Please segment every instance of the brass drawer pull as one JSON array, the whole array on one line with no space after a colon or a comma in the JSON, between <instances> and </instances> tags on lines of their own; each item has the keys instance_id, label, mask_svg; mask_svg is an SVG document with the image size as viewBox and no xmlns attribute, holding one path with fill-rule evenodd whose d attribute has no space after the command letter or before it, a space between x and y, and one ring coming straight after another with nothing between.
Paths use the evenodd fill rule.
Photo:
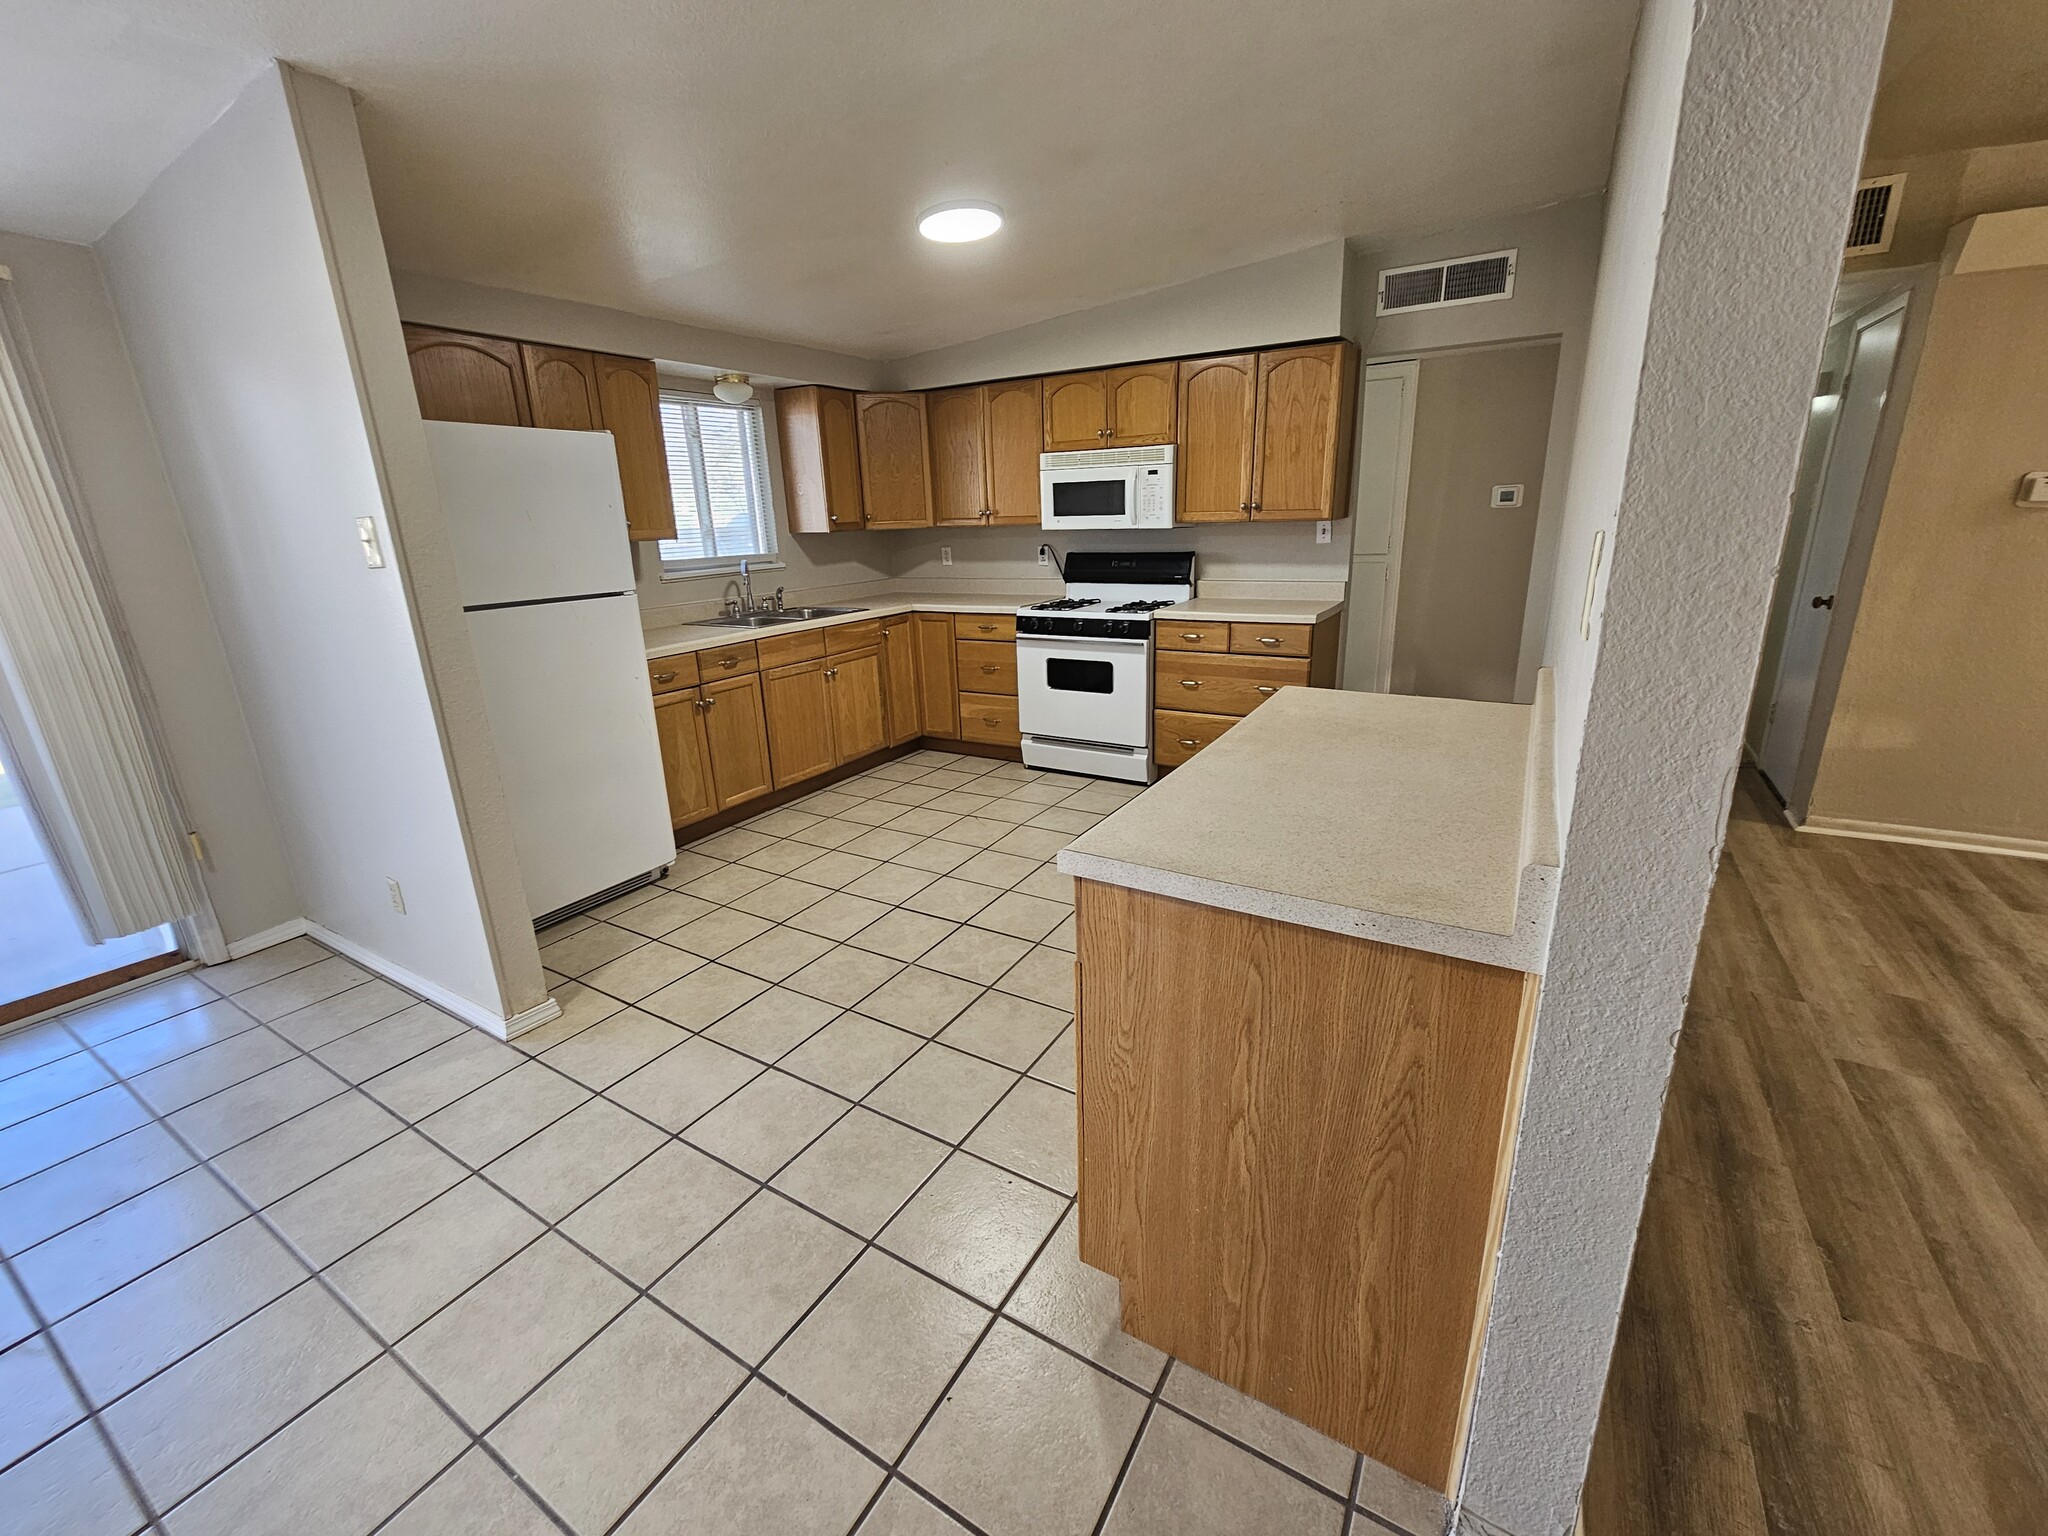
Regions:
<instances>
[{"instance_id":1,"label":"brass drawer pull","mask_svg":"<svg viewBox=\"0 0 2048 1536\"><path fill-rule=\"evenodd\" d=\"M1258 643L1267 646L1276 646L1282 643L1279 637L1265 636L1258 637Z\"/></svg>"},{"instance_id":2,"label":"brass drawer pull","mask_svg":"<svg viewBox=\"0 0 2048 1536\"><path fill-rule=\"evenodd\" d=\"M992 675L998 673L1000 669L997 666L985 665L979 669L984 674L988 674Z\"/></svg>"},{"instance_id":3,"label":"brass drawer pull","mask_svg":"<svg viewBox=\"0 0 2048 1536\"><path fill-rule=\"evenodd\" d=\"M990 624L980 624L976 626L980 632L987 633L992 633L996 631L997 626Z\"/></svg>"},{"instance_id":4,"label":"brass drawer pull","mask_svg":"<svg viewBox=\"0 0 2048 1536\"><path fill-rule=\"evenodd\" d=\"M1178 738L1179 745L1189 748L1196 748L1198 744L1197 740L1189 738Z\"/></svg>"},{"instance_id":5,"label":"brass drawer pull","mask_svg":"<svg viewBox=\"0 0 2048 1536\"><path fill-rule=\"evenodd\" d=\"M1277 692L1277 688L1269 685L1256 685L1255 691L1266 696L1271 696Z\"/></svg>"},{"instance_id":6,"label":"brass drawer pull","mask_svg":"<svg viewBox=\"0 0 2048 1536\"><path fill-rule=\"evenodd\" d=\"M1180 636L1184 641L1195 642L1202 640L1205 636L1199 632L1185 632Z\"/></svg>"},{"instance_id":7,"label":"brass drawer pull","mask_svg":"<svg viewBox=\"0 0 2048 1536\"><path fill-rule=\"evenodd\" d=\"M1181 679L1181 687L1192 690L1197 689L1202 685L1201 680L1190 679Z\"/></svg>"},{"instance_id":8,"label":"brass drawer pull","mask_svg":"<svg viewBox=\"0 0 2048 1536\"><path fill-rule=\"evenodd\" d=\"M653 680L658 683L665 683L673 681L677 675L674 671L653 673Z\"/></svg>"},{"instance_id":9,"label":"brass drawer pull","mask_svg":"<svg viewBox=\"0 0 2048 1536\"><path fill-rule=\"evenodd\" d=\"M731 669L737 666L738 662L738 657L727 657L720 660L720 666L726 669Z\"/></svg>"}]
</instances>

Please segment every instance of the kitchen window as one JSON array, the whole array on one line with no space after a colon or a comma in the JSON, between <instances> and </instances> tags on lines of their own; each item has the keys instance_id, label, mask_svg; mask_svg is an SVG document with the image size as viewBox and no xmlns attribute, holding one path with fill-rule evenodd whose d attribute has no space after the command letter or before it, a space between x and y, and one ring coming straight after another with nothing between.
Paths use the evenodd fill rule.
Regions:
<instances>
[{"instance_id":1,"label":"kitchen window","mask_svg":"<svg viewBox=\"0 0 2048 1536\"><path fill-rule=\"evenodd\" d=\"M665 388L659 400L678 537L658 542L664 579L712 574L734 569L739 558L773 557L777 548L761 406L756 400L732 406L705 394Z\"/></svg>"}]
</instances>

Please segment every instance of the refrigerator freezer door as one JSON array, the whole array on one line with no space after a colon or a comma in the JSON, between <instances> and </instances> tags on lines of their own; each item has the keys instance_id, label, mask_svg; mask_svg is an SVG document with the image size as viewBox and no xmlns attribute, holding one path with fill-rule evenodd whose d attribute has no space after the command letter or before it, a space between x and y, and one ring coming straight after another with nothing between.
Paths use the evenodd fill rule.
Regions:
<instances>
[{"instance_id":1,"label":"refrigerator freezer door","mask_svg":"<svg viewBox=\"0 0 2048 1536\"><path fill-rule=\"evenodd\" d=\"M674 846L636 598L625 596L488 610L468 614L483 684L485 706L513 825L516 852L532 912L537 918L674 861Z\"/></svg>"},{"instance_id":2,"label":"refrigerator freezer door","mask_svg":"<svg viewBox=\"0 0 2048 1536\"><path fill-rule=\"evenodd\" d=\"M426 422L426 427L446 521L455 548L462 604L465 608L632 590L635 577L614 443L609 433L562 431L450 422Z\"/></svg>"}]
</instances>

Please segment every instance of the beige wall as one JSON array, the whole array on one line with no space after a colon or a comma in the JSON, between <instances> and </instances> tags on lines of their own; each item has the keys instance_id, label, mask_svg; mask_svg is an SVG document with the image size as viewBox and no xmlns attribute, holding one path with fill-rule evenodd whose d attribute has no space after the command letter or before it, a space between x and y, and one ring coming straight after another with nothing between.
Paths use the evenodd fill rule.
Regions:
<instances>
[{"instance_id":1,"label":"beige wall","mask_svg":"<svg viewBox=\"0 0 2048 1536\"><path fill-rule=\"evenodd\" d=\"M2048 513L2013 507L2015 483L2025 471L2048 468L2048 265L1944 278L1940 280L1810 809L1810 817L2048 842Z\"/></svg>"},{"instance_id":2,"label":"beige wall","mask_svg":"<svg viewBox=\"0 0 2048 1536\"><path fill-rule=\"evenodd\" d=\"M1902 159L1869 159L1862 169L1863 177L1906 173L1891 249L1881 255L1856 258L1845 263L1846 274L1932 262L1941 256L1950 229L1960 220L1982 213L2048 203L2048 139L1968 149Z\"/></svg>"},{"instance_id":3,"label":"beige wall","mask_svg":"<svg viewBox=\"0 0 2048 1536\"><path fill-rule=\"evenodd\" d=\"M1427 356L1420 363L1395 623L1391 688L1396 692L1500 702L1513 702L1560 354L1557 342ZM1527 498L1521 508L1497 511L1489 504L1493 485L1522 484Z\"/></svg>"}]
</instances>

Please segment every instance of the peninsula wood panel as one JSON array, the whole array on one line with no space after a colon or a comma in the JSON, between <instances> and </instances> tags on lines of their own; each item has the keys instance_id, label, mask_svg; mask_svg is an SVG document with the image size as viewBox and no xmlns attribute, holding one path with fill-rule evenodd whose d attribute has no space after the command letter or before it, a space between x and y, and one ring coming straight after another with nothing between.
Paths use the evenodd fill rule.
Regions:
<instances>
[{"instance_id":1,"label":"peninsula wood panel","mask_svg":"<svg viewBox=\"0 0 2048 1536\"><path fill-rule=\"evenodd\" d=\"M791 529L798 533L822 533L860 528L864 523L854 395L851 391L820 386L797 386L775 391L778 432Z\"/></svg>"},{"instance_id":2,"label":"peninsula wood panel","mask_svg":"<svg viewBox=\"0 0 2048 1536\"><path fill-rule=\"evenodd\" d=\"M1077 880L1080 1255L1120 1279L1125 1330L1429 1486L1449 1490L1525 979L1522 973Z\"/></svg>"},{"instance_id":3,"label":"peninsula wood panel","mask_svg":"<svg viewBox=\"0 0 2048 1536\"><path fill-rule=\"evenodd\" d=\"M519 342L408 324L403 328L422 418L513 426L531 425Z\"/></svg>"},{"instance_id":4,"label":"peninsula wood panel","mask_svg":"<svg viewBox=\"0 0 2048 1536\"><path fill-rule=\"evenodd\" d=\"M857 394L856 409L864 514L868 527L929 526L934 521L927 432L926 398L922 393Z\"/></svg>"}]
</instances>

